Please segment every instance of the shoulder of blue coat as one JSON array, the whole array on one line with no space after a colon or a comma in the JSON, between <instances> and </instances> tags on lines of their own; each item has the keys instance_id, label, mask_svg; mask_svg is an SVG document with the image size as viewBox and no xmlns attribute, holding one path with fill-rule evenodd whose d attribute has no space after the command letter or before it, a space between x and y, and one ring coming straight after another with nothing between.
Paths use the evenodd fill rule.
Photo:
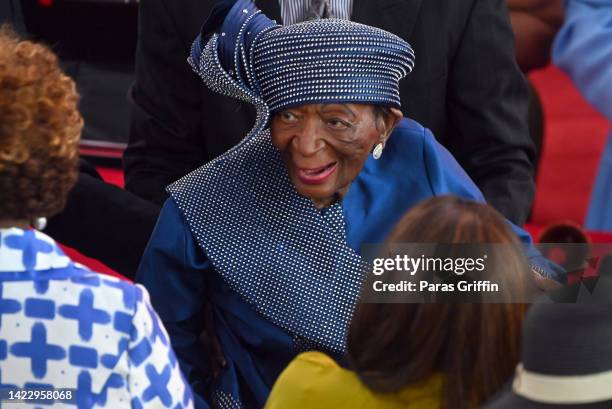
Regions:
<instances>
[{"instance_id":1,"label":"shoulder of blue coat","mask_svg":"<svg viewBox=\"0 0 612 409\"><path fill-rule=\"evenodd\" d=\"M418 122L409 118L404 117L399 123L394 130L394 133L399 132L406 135L411 135L417 137L423 137L425 132L425 128Z\"/></svg>"},{"instance_id":2,"label":"shoulder of blue coat","mask_svg":"<svg viewBox=\"0 0 612 409\"><path fill-rule=\"evenodd\" d=\"M430 130L411 118L403 118L397 125L392 133L391 138L401 139L410 141L411 143L426 144L432 144L436 139Z\"/></svg>"},{"instance_id":3,"label":"shoulder of blue coat","mask_svg":"<svg viewBox=\"0 0 612 409\"><path fill-rule=\"evenodd\" d=\"M403 118L394 129L387 143L385 150L385 155L389 156L386 152L395 152L399 154L402 162L409 158L405 155L417 155L421 158L425 146L437 143L431 131L416 121L408 118Z\"/></svg>"}]
</instances>

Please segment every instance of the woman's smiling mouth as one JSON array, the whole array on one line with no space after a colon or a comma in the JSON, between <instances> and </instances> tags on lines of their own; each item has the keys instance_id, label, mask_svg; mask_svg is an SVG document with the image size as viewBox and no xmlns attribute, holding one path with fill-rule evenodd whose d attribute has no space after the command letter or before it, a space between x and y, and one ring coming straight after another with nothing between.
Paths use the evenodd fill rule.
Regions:
<instances>
[{"instance_id":1,"label":"woman's smiling mouth","mask_svg":"<svg viewBox=\"0 0 612 409\"><path fill-rule=\"evenodd\" d=\"M315 168L301 168L297 167L297 173L298 177L302 183L307 184L321 184L325 182L335 171L337 167L337 162L334 162L327 165L321 167Z\"/></svg>"}]
</instances>

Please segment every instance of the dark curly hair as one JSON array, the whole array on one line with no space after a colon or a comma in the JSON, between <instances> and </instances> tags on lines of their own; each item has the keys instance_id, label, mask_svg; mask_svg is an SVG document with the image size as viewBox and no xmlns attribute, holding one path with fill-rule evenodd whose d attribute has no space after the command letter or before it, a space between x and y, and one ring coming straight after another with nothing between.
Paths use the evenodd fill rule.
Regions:
<instances>
[{"instance_id":1,"label":"dark curly hair","mask_svg":"<svg viewBox=\"0 0 612 409\"><path fill-rule=\"evenodd\" d=\"M78 156L77 147L83 125L83 120L77 108L78 96L74 82L60 70L57 56L45 46L18 39L7 26L0 28L0 191L2 195L0 202L0 219L32 219L37 217L54 215L63 209L68 194L76 181Z\"/></svg>"}]
</instances>

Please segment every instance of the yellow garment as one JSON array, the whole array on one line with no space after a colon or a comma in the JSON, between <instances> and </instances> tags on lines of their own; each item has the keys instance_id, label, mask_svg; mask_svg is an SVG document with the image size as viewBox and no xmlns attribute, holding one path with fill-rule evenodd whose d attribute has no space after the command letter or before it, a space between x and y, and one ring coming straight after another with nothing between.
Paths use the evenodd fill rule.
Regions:
<instances>
[{"instance_id":1,"label":"yellow garment","mask_svg":"<svg viewBox=\"0 0 612 409\"><path fill-rule=\"evenodd\" d=\"M442 375L438 374L424 381L406 388L399 392L391 394L381 394L370 391L366 386L361 383L356 374L339 366L335 361L325 354L318 352L305 352L296 357L282 373L273 387L265 409L300 409L323 408L346 409L440 409L443 380Z\"/></svg>"}]
</instances>

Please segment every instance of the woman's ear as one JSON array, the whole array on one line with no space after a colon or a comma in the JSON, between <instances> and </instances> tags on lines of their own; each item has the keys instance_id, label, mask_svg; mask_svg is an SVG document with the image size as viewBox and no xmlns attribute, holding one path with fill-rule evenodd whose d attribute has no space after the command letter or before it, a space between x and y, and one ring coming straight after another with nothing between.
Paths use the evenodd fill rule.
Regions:
<instances>
[{"instance_id":1,"label":"woman's ear","mask_svg":"<svg viewBox=\"0 0 612 409\"><path fill-rule=\"evenodd\" d=\"M385 142L389 137L394 129L403 117L403 113L399 109L395 108L389 108L385 112L380 118L380 124L381 138Z\"/></svg>"}]
</instances>

